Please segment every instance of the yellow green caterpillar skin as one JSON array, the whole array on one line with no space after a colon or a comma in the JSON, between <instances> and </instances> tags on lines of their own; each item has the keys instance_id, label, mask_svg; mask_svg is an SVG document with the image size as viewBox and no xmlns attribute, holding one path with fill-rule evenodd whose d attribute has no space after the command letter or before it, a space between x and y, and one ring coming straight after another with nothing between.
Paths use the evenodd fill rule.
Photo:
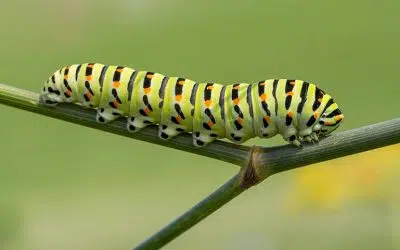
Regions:
<instances>
[{"instance_id":1,"label":"yellow green caterpillar skin","mask_svg":"<svg viewBox=\"0 0 400 250\"><path fill-rule=\"evenodd\" d=\"M87 63L67 66L57 71L45 82L41 97L47 105L55 105L60 102L79 103L84 106L97 109L96 120L101 123L110 122L121 116L127 116L127 130L135 132L150 124L159 124L159 137L163 139L169 139L183 132L192 132L194 145L201 147L217 139L226 138L235 143L242 143L254 137L270 138L280 133L287 142L300 147L302 141L318 141L320 137L328 135L338 127L344 117L332 97L314 85L300 80L276 79L265 80L254 84L240 83L228 85L223 85L215 83L197 83L188 79L177 77L168 77L158 73L135 70L127 67L117 66L108 66L97 63Z\"/></svg>"}]
</instances>

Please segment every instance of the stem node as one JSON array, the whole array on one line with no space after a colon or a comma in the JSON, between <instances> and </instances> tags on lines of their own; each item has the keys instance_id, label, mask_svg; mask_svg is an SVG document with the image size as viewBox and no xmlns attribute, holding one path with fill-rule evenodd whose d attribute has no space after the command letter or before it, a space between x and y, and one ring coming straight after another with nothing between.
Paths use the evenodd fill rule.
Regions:
<instances>
[{"instance_id":1,"label":"stem node","mask_svg":"<svg viewBox=\"0 0 400 250\"><path fill-rule=\"evenodd\" d=\"M239 176L240 186L243 188L247 189L258 184L268 176L261 175L261 168L265 166L261 166L257 163L261 162L260 160L263 156L263 148L258 146L254 145L249 152L249 154L247 164L244 165L239 172Z\"/></svg>"}]
</instances>

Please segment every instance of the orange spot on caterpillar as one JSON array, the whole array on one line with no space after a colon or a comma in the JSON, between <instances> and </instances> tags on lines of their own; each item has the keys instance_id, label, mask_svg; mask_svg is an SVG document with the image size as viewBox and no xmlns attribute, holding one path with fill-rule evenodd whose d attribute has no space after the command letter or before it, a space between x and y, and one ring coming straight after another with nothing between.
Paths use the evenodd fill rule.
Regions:
<instances>
[{"instance_id":1,"label":"orange spot on caterpillar","mask_svg":"<svg viewBox=\"0 0 400 250\"><path fill-rule=\"evenodd\" d=\"M94 64L88 64L87 67L89 68L93 68Z\"/></svg>"},{"instance_id":2,"label":"orange spot on caterpillar","mask_svg":"<svg viewBox=\"0 0 400 250\"><path fill-rule=\"evenodd\" d=\"M143 110L146 115L149 115L151 113L150 109L146 106Z\"/></svg>"},{"instance_id":3,"label":"orange spot on caterpillar","mask_svg":"<svg viewBox=\"0 0 400 250\"><path fill-rule=\"evenodd\" d=\"M92 77L91 75L87 76L86 75L86 80L89 81L93 78Z\"/></svg>"},{"instance_id":4,"label":"orange spot on caterpillar","mask_svg":"<svg viewBox=\"0 0 400 250\"><path fill-rule=\"evenodd\" d=\"M238 86L233 87L233 89L238 90L240 87L240 85L236 85Z\"/></svg>"},{"instance_id":5,"label":"orange spot on caterpillar","mask_svg":"<svg viewBox=\"0 0 400 250\"><path fill-rule=\"evenodd\" d=\"M239 117L236 119L240 125L243 125L244 121L242 118Z\"/></svg>"},{"instance_id":6,"label":"orange spot on caterpillar","mask_svg":"<svg viewBox=\"0 0 400 250\"><path fill-rule=\"evenodd\" d=\"M68 79L68 75L64 75L64 79L67 80Z\"/></svg>"},{"instance_id":7,"label":"orange spot on caterpillar","mask_svg":"<svg viewBox=\"0 0 400 250\"><path fill-rule=\"evenodd\" d=\"M259 83L260 86L265 86L266 83L264 82Z\"/></svg>"},{"instance_id":8,"label":"orange spot on caterpillar","mask_svg":"<svg viewBox=\"0 0 400 250\"><path fill-rule=\"evenodd\" d=\"M260 96L261 100L264 101L267 99L267 95L265 93L261 95Z\"/></svg>"},{"instance_id":9,"label":"orange spot on caterpillar","mask_svg":"<svg viewBox=\"0 0 400 250\"><path fill-rule=\"evenodd\" d=\"M149 94L151 92L151 88L149 86L148 88L144 88L144 92L145 94Z\"/></svg>"},{"instance_id":10,"label":"orange spot on caterpillar","mask_svg":"<svg viewBox=\"0 0 400 250\"><path fill-rule=\"evenodd\" d=\"M334 118L334 119L336 122L340 121L344 119L344 116L342 115L336 115Z\"/></svg>"},{"instance_id":11,"label":"orange spot on caterpillar","mask_svg":"<svg viewBox=\"0 0 400 250\"><path fill-rule=\"evenodd\" d=\"M123 70L123 68L117 68L116 71L121 73Z\"/></svg>"},{"instance_id":12,"label":"orange spot on caterpillar","mask_svg":"<svg viewBox=\"0 0 400 250\"><path fill-rule=\"evenodd\" d=\"M210 107L212 103L212 101L210 100L206 100L204 103L206 107Z\"/></svg>"},{"instance_id":13,"label":"orange spot on caterpillar","mask_svg":"<svg viewBox=\"0 0 400 250\"><path fill-rule=\"evenodd\" d=\"M240 103L240 100L241 99L237 98L233 100L233 102L236 106L237 105Z\"/></svg>"},{"instance_id":14,"label":"orange spot on caterpillar","mask_svg":"<svg viewBox=\"0 0 400 250\"><path fill-rule=\"evenodd\" d=\"M295 85L296 82L294 81L290 81L289 84L294 85Z\"/></svg>"},{"instance_id":15,"label":"orange spot on caterpillar","mask_svg":"<svg viewBox=\"0 0 400 250\"><path fill-rule=\"evenodd\" d=\"M179 102L182 100L182 95L176 95L175 98L176 101Z\"/></svg>"},{"instance_id":16,"label":"orange spot on caterpillar","mask_svg":"<svg viewBox=\"0 0 400 250\"><path fill-rule=\"evenodd\" d=\"M93 97L91 93L90 92L86 92L85 94L86 96L89 100Z\"/></svg>"},{"instance_id":17,"label":"orange spot on caterpillar","mask_svg":"<svg viewBox=\"0 0 400 250\"><path fill-rule=\"evenodd\" d=\"M318 111L317 113L316 111L313 116L314 116L315 119L317 119L319 115Z\"/></svg>"},{"instance_id":18,"label":"orange spot on caterpillar","mask_svg":"<svg viewBox=\"0 0 400 250\"><path fill-rule=\"evenodd\" d=\"M288 116L292 118L293 116L294 115L292 111L289 111L287 114Z\"/></svg>"},{"instance_id":19,"label":"orange spot on caterpillar","mask_svg":"<svg viewBox=\"0 0 400 250\"><path fill-rule=\"evenodd\" d=\"M293 96L294 93L291 91L289 92L287 92L286 95L289 96Z\"/></svg>"},{"instance_id":20,"label":"orange spot on caterpillar","mask_svg":"<svg viewBox=\"0 0 400 250\"><path fill-rule=\"evenodd\" d=\"M318 98L317 101L321 103L322 102L322 98Z\"/></svg>"},{"instance_id":21,"label":"orange spot on caterpillar","mask_svg":"<svg viewBox=\"0 0 400 250\"><path fill-rule=\"evenodd\" d=\"M185 82L186 81L182 80L178 82L179 85L183 85Z\"/></svg>"},{"instance_id":22,"label":"orange spot on caterpillar","mask_svg":"<svg viewBox=\"0 0 400 250\"><path fill-rule=\"evenodd\" d=\"M179 115L178 115L175 117L178 123L180 123L182 120L181 116Z\"/></svg>"},{"instance_id":23,"label":"orange spot on caterpillar","mask_svg":"<svg viewBox=\"0 0 400 250\"><path fill-rule=\"evenodd\" d=\"M213 88L213 86L207 86L207 90L212 90Z\"/></svg>"},{"instance_id":24,"label":"orange spot on caterpillar","mask_svg":"<svg viewBox=\"0 0 400 250\"><path fill-rule=\"evenodd\" d=\"M113 86L114 88L118 88L120 86L120 82L119 81L115 81L114 83L113 81Z\"/></svg>"},{"instance_id":25,"label":"orange spot on caterpillar","mask_svg":"<svg viewBox=\"0 0 400 250\"><path fill-rule=\"evenodd\" d=\"M65 93L69 96L71 96L71 91L67 89L66 89Z\"/></svg>"},{"instance_id":26,"label":"orange spot on caterpillar","mask_svg":"<svg viewBox=\"0 0 400 250\"><path fill-rule=\"evenodd\" d=\"M270 122L270 116L266 115L268 116L264 116L264 120L268 122L269 124Z\"/></svg>"},{"instance_id":27,"label":"orange spot on caterpillar","mask_svg":"<svg viewBox=\"0 0 400 250\"><path fill-rule=\"evenodd\" d=\"M152 79L153 78L153 74L149 74L145 76L149 79Z\"/></svg>"},{"instance_id":28,"label":"orange spot on caterpillar","mask_svg":"<svg viewBox=\"0 0 400 250\"><path fill-rule=\"evenodd\" d=\"M325 120L324 125L328 126L332 124L331 123L327 121L326 122Z\"/></svg>"},{"instance_id":29,"label":"orange spot on caterpillar","mask_svg":"<svg viewBox=\"0 0 400 250\"><path fill-rule=\"evenodd\" d=\"M207 123L209 127L211 127L215 124L211 121L208 121Z\"/></svg>"},{"instance_id":30,"label":"orange spot on caterpillar","mask_svg":"<svg viewBox=\"0 0 400 250\"><path fill-rule=\"evenodd\" d=\"M116 109L119 105L118 101L116 100L113 101L114 107L116 107Z\"/></svg>"}]
</instances>

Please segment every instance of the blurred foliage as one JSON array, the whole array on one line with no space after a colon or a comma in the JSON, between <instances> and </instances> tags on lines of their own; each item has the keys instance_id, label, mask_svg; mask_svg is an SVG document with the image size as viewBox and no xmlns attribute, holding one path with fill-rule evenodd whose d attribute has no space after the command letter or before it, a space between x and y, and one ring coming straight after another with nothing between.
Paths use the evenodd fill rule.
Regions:
<instances>
[{"instance_id":1,"label":"blurred foliage","mask_svg":"<svg viewBox=\"0 0 400 250\"><path fill-rule=\"evenodd\" d=\"M346 1L252 0L239 2L227 1L163 1L159 0L81 1L18 0L0 2L0 50L1 82L39 92L44 80L59 67L73 63L100 62L156 71L172 76L183 76L199 81L215 81L225 83L240 81L252 82L270 78L297 78L312 81L335 97L346 117L342 130L399 117L398 94L400 90L397 73L400 54L399 1ZM230 165L166 148L104 133L6 107L0 106L1 121L0 126L0 201L0 240L7 239L7 249L129 249L207 195L238 170ZM399 145L331 161L277 175L242 195L170 244L167 249L400 249L399 197L397 183L400 179ZM279 137L271 140L254 139L247 143L269 146L283 143Z\"/></svg>"}]
</instances>

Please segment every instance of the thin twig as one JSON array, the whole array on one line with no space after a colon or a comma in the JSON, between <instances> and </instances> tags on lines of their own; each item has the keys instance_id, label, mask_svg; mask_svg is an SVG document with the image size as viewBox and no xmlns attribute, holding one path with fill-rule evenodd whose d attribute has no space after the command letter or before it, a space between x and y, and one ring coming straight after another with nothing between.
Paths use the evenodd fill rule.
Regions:
<instances>
[{"instance_id":1,"label":"thin twig","mask_svg":"<svg viewBox=\"0 0 400 250\"><path fill-rule=\"evenodd\" d=\"M244 146L240 146L219 141L215 142L204 148L198 148L192 145L192 137L186 133L168 141L159 140L156 126L151 126L133 134L127 131L123 119L105 125L96 123L94 114L94 110L82 108L76 105L66 104L51 108L41 105L38 94L29 91L23 90L0 84L0 103L25 110L116 134L197 154L242 166L239 173L209 196L138 246L136 249L157 249L167 244L218 209L248 188L261 182L269 176L273 174L308 165L393 144L400 143L400 118L395 119L339 133L329 137L316 144L306 144L302 150L289 145L269 148L255 147L251 148Z\"/></svg>"}]
</instances>

